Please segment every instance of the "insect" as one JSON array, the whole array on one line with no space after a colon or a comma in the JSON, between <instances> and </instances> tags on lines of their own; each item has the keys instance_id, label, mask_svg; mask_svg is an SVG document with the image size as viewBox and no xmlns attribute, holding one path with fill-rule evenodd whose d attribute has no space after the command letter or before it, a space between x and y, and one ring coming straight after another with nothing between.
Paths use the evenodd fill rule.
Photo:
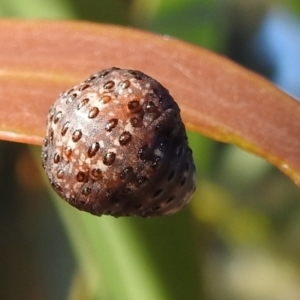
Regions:
<instances>
[{"instance_id":1,"label":"insect","mask_svg":"<svg viewBox=\"0 0 300 300\"><path fill-rule=\"evenodd\" d=\"M94 74L81 83L62 93L50 109L47 119L47 129L42 148L42 163L51 184L58 195L77 208L95 215L130 216L139 216L143 217L160 216L175 213L187 204L195 190L195 168L184 125L180 116L180 109L166 88L152 78L139 71L115 68L115 67Z\"/></svg>"}]
</instances>

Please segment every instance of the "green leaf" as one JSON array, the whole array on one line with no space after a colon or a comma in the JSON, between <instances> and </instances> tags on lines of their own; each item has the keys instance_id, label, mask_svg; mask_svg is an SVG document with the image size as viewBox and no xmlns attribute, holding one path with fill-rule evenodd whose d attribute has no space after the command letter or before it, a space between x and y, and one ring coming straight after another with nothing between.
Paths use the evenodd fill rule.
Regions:
<instances>
[{"instance_id":1,"label":"green leaf","mask_svg":"<svg viewBox=\"0 0 300 300\"><path fill-rule=\"evenodd\" d=\"M191 216L187 210L165 218L144 219L132 218L121 218L103 217L99 218L76 210L61 200L53 191L51 193L66 228L85 279L89 292L100 299L105 295L110 299L135 300L133 299L154 300L180 300L186 297L191 300L199 298L200 289L199 284L197 259L194 246L194 238L192 228Z\"/></svg>"}]
</instances>

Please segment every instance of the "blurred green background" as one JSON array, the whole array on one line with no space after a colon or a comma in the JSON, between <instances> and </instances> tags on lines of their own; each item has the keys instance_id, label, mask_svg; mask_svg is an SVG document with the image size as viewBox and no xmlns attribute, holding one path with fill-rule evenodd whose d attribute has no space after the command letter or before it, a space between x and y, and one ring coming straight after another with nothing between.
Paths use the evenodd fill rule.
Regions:
<instances>
[{"instance_id":1,"label":"blurred green background","mask_svg":"<svg viewBox=\"0 0 300 300\"><path fill-rule=\"evenodd\" d=\"M56 197L49 188L40 169L39 148L0 141L0 299L41 299L166 300L170 299L247 300L300 300L300 191L290 180L266 162L233 146L220 144L190 131L189 136L198 171L198 182L196 194L186 209L172 216L151 219L96 217L77 211ZM268 77L285 90L299 99L300 76L296 77L300 67L300 34L300 3L296 0L283 1L195 0L53 0L49 1L33 0L1 0L0 5L1 18L19 18L87 20L135 27L179 38L223 54Z\"/></svg>"}]
</instances>

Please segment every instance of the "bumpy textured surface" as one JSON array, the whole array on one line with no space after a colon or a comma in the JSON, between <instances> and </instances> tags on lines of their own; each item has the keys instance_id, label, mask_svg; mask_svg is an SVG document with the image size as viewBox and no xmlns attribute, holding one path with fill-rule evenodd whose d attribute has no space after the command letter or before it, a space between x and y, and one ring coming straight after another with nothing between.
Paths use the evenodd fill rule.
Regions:
<instances>
[{"instance_id":1,"label":"bumpy textured surface","mask_svg":"<svg viewBox=\"0 0 300 300\"><path fill-rule=\"evenodd\" d=\"M191 150L188 145L184 124L182 123L178 106L165 88L155 80L139 71L111 68L95 74L80 84L61 94L49 111L47 131L42 148L42 163L52 186L58 194L73 206L96 215L130 216L135 215L144 217L171 214L185 206L195 191L195 169Z\"/></svg>"}]
</instances>

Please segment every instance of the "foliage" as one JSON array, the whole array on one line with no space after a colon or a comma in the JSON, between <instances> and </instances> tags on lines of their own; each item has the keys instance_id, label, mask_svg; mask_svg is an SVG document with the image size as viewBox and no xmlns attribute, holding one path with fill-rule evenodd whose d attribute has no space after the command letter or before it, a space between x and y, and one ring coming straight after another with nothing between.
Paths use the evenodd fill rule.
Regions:
<instances>
[{"instance_id":1,"label":"foliage","mask_svg":"<svg viewBox=\"0 0 300 300\"><path fill-rule=\"evenodd\" d=\"M33 147L30 153L22 146L5 142L0 143L1 196L3 200L2 237L2 255L10 263L3 268L4 289L0 292L1 298L18 298L22 295L47 299L66 298L68 293L70 299L267 299L298 299L299 292L299 203L299 189L265 161L247 153L199 135L196 131L220 141L229 142L262 156L280 168L298 184L300 171L298 129L299 109L297 103L262 78L206 50L172 39L163 39L154 35L102 25L48 22L1 21L0 88L0 134L3 139L40 145L43 134L45 116L51 103L59 92L93 72L112 64L140 69L154 76L164 83L179 102L184 119L189 129L194 130L189 135L198 169L199 181L197 192L187 209L173 216L148 220L132 219L97 218L75 210L57 198L40 177L39 147ZM223 1L148 1L98 1L56 0L43 5L37 0L15 1L0 4L0 14L9 17L59 19L86 19L117 24L129 24L164 34L170 34L217 51L229 52L230 22L230 10L235 4L228 1L225 12ZM33 278L37 286L26 285ZM9 286L9 281L17 285L16 289ZM19 262L18 273L12 270ZM70 244L64 243L67 235ZM49 200L53 200L55 212Z\"/></svg>"}]
</instances>

